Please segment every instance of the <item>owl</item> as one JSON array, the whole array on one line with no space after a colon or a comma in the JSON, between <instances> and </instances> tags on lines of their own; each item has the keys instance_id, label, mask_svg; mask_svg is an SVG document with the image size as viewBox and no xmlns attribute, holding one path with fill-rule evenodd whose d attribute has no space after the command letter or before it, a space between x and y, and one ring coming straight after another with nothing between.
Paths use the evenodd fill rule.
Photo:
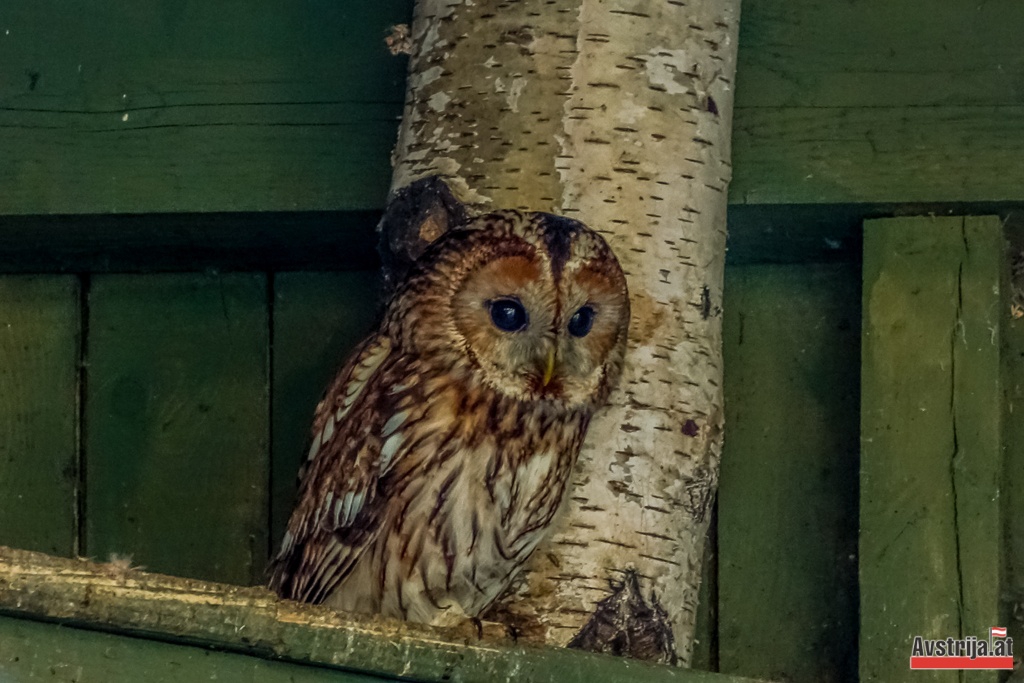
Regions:
<instances>
[{"instance_id":1,"label":"owl","mask_svg":"<svg viewBox=\"0 0 1024 683\"><path fill-rule=\"evenodd\" d=\"M549 214L502 211L467 220L432 243L393 290L378 327L353 351L315 411L312 443L301 476L299 499L271 569L270 587L283 597L326 605L348 612L374 613L424 623L450 625L481 614L503 592L543 538L564 497L569 477L592 415L602 405L620 374L627 337L629 302L624 272L603 238L579 222Z\"/></svg>"}]
</instances>

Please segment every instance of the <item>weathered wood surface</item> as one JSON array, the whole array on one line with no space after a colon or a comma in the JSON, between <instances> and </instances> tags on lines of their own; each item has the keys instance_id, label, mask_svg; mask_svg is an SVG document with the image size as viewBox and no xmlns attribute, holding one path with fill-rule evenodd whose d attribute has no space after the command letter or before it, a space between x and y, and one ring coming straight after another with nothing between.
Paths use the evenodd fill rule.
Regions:
<instances>
[{"instance_id":1,"label":"weathered wood surface","mask_svg":"<svg viewBox=\"0 0 1024 683\"><path fill-rule=\"evenodd\" d=\"M468 639L458 632L342 614L320 607L279 600L262 588L244 588L144 573L110 565L55 558L37 553L0 548L0 613L36 617L160 639L181 639L240 652L412 680L493 683L527 680L533 683L590 683L635 681L639 683L740 683L741 678L653 665L627 659L559 650L517 646L505 641Z\"/></svg>"},{"instance_id":2,"label":"weathered wood surface","mask_svg":"<svg viewBox=\"0 0 1024 683\"><path fill-rule=\"evenodd\" d=\"M385 197L407 60L389 55L382 41L390 25L409 20L411 1L298 3L276 0L253 12L247 5L147 0L127 8L111 0L76 7L57 1L7 0L0 23L0 166L0 214L381 208ZM1022 200L1024 186L998 169L1012 168L1024 152L1024 61L1016 44L1024 8L1017 0L970 3L948 0L925 3L746 0L741 30L733 152L735 171L731 191L732 203L779 203Z\"/></svg>"},{"instance_id":3,"label":"weathered wood surface","mask_svg":"<svg viewBox=\"0 0 1024 683\"><path fill-rule=\"evenodd\" d=\"M11 276L0 278L0 543L61 555L71 555L76 551L78 470L78 378L80 347L79 289L77 279L71 276Z\"/></svg>"},{"instance_id":4,"label":"weathered wood surface","mask_svg":"<svg viewBox=\"0 0 1024 683\"><path fill-rule=\"evenodd\" d=\"M7 683L28 683L38 681L57 683L193 683L199 681L215 681L222 683L369 683L395 679L293 664L187 645L167 643L0 616L0 681Z\"/></svg>"},{"instance_id":5,"label":"weathered wood surface","mask_svg":"<svg viewBox=\"0 0 1024 683\"><path fill-rule=\"evenodd\" d=\"M862 681L958 681L957 672L910 672L907 664L913 635L935 638L986 635L988 627L999 623L1002 530L1000 512L1001 447L1000 328L1005 313L999 288L1005 247L1001 223L995 218L921 218L871 221L865 224L863 281L862 420L860 575L861 605L860 675ZM970 680L996 681L995 672L971 673Z\"/></svg>"},{"instance_id":6,"label":"weathered wood surface","mask_svg":"<svg viewBox=\"0 0 1024 683\"><path fill-rule=\"evenodd\" d=\"M1005 537L1007 598L1010 605L1010 635L1016 643L1024 643L1024 418L1024 317L1011 317L1009 307L1005 307L1002 330L1003 344L1002 352L1004 403L1003 422L1004 470ZM1017 259L1017 271L1012 280L1018 304L1024 296L1024 226L1019 223L1008 229L1010 240L1010 260ZM1019 680L1024 677L1024 672L1018 667Z\"/></svg>"},{"instance_id":7,"label":"weathered wood surface","mask_svg":"<svg viewBox=\"0 0 1024 683\"><path fill-rule=\"evenodd\" d=\"M749 0L743 4L734 134L734 176L730 196L733 203L779 203L1021 200L1024 188L1006 168L1014 168L1024 152L1024 91L1018 85L1024 73L1024 58L1015 43L1020 26L1024 25L1024 4L1015 0L969 3L953 0L912 3L871 0L849 3L821 2L817 0Z\"/></svg>"},{"instance_id":8,"label":"weathered wood surface","mask_svg":"<svg viewBox=\"0 0 1024 683\"><path fill-rule=\"evenodd\" d=\"M379 276L374 270L348 273L278 273L273 277L274 298L272 320L272 395L271 548L276 550L295 501L298 470L308 451L313 410L350 350L369 332L378 308L377 291Z\"/></svg>"},{"instance_id":9,"label":"weathered wood surface","mask_svg":"<svg viewBox=\"0 0 1024 683\"><path fill-rule=\"evenodd\" d=\"M818 266L752 266L727 270L724 330L727 438L723 455L718 507L718 638L720 672L804 683L857 681L857 538L860 273L855 265Z\"/></svg>"},{"instance_id":10,"label":"weathered wood surface","mask_svg":"<svg viewBox=\"0 0 1024 683\"><path fill-rule=\"evenodd\" d=\"M136 563L158 571L247 585L262 582L267 553L269 421L267 283L264 275L151 274L94 276L88 294L87 371L85 391L85 452L86 482L84 554L105 561L111 554L130 555Z\"/></svg>"},{"instance_id":11,"label":"weathered wood surface","mask_svg":"<svg viewBox=\"0 0 1024 683\"><path fill-rule=\"evenodd\" d=\"M358 2L270 0L256 10L245 2L146 0L128 6L112 0L70 5L59 0L6 0L0 20L0 157L1 214L356 208L379 207L385 198L390 170L388 159L401 109L406 59L390 55L383 40L392 24L409 20L410 0Z\"/></svg>"}]
</instances>

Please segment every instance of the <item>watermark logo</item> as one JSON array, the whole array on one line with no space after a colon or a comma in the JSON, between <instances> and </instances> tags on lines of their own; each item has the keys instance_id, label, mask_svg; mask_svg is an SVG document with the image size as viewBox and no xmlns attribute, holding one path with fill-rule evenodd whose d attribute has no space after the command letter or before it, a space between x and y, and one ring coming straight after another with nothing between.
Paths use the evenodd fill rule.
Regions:
<instances>
[{"instance_id":1,"label":"watermark logo","mask_svg":"<svg viewBox=\"0 0 1024 683\"><path fill-rule=\"evenodd\" d=\"M987 640L969 636L957 639L951 637L943 640L927 639L921 636L914 636L910 660L910 670L1013 670L1013 639L1007 636L1007 629L1003 627L990 627Z\"/></svg>"}]
</instances>

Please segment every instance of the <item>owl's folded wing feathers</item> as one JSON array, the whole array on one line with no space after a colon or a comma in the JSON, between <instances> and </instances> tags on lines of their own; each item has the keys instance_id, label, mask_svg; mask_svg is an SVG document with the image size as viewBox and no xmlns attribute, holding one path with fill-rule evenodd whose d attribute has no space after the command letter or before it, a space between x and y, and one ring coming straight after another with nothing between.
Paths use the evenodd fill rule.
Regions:
<instances>
[{"instance_id":1,"label":"owl's folded wing feathers","mask_svg":"<svg viewBox=\"0 0 1024 683\"><path fill-rule=\"evenodd\" d=\"M386 385L387 370L396 361L390 340L385 336L372 335L357 348L334 381L316 410L309 458L303 467L298 503L290 519L281 549L272 563L270 587L283 597L314 603L322 602L348 574L364 549L377 536L387 499L377 494L380 477L392 466L395 454L386 441L386 420L393 411L395 397Z\"/></svg>"}]
</instances>

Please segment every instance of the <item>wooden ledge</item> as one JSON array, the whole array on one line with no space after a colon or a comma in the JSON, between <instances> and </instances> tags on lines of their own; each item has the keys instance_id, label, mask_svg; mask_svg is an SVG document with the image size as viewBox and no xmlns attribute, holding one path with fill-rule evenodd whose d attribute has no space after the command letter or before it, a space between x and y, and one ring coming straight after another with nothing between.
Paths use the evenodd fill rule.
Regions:
<instances>
[{"instance_id":1,"label":"wooden ledge","mask_svg":"<svg viewBox=\"0 0 1024 683\"><path fill-rule=\"evenodd\" d=\"M257 656L424 681L503 681L528 680L540 683L592 683L596 681L731 683L747 680L723 675L654 665L625 659L557 649L518 645L494 635L489 627L481 640L457 630L437 629L403 622L341 614L325 608L281 600L263 588L240 587L142 572L119 562L104 564L0 547L0 613L173 642L189 642Z\"/></svg>"}]
</instances>

